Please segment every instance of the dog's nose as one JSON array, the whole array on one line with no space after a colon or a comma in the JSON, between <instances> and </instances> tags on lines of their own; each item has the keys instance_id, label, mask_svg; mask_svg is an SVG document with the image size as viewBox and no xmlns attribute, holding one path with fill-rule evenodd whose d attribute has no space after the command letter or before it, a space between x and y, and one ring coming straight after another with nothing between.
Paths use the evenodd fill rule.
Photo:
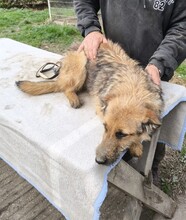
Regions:
<instances>
[{"instance_id":1,"label":"dog's nose","mask_svg":"<svg viewBox=\"0 0 186 220\"><path fill-rule=\"evenodd\" d=\"M99 164L106 164L107 163L107 159L106 158L102 159L104 158L97 158L96 156L95 161Z\"/></svg>"}]
</instances>

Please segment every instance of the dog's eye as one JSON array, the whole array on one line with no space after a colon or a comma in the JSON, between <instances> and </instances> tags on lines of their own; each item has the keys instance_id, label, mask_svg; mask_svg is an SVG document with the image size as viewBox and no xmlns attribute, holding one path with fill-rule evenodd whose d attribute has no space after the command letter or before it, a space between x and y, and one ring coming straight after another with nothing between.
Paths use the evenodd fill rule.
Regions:
<instances>
[{"instance_id":1,"label":"dog's eye","mask_svg":"<svg viewBox=\"0 0 186 220\"><path fill-rule=\"evenodd\" d=\"M124 132L119 131L115 133L116 138L118 139L122 139L122 138L127 136L127 134L122 133Z\"/></svg>"}]
</instances>

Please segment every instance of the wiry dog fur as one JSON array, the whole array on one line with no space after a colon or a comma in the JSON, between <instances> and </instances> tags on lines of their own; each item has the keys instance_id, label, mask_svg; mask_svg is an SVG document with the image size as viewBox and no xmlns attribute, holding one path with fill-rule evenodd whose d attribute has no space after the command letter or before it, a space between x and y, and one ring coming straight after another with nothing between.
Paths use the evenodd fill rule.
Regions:
<instances>
[{"instance_id":1,"label":"wiry dog fur","mask_svg":"<svg viewBox=\"0 0 186 220\"><path fill-rule=\"evenodd\" d=\"M102 141L96 151L96 160L98 163L107 164L111 163L116 160L120 153L127 148L129 148L132 155L139 157L142 155L142 141L150 140L151 134L161 125L160 118L161 111L163 106L163 102L161 94L161 89L153 83L148 74L135 60L131 59L119 45L108 40L108 44L101 44L98 52L96 61L88 61L84 53L75 51L68 52L63 60L59 75L56 81L33 82L27 81L21 81L17 82L17 86L23 91L32 95L39 95L54 92L64 92L70 103L73 108L77 108L82 106L77 93L82 87L86 88L90 95L94 95L97 101L96 109L103 122L105 129Z\"/></svg>"}]
</instances>

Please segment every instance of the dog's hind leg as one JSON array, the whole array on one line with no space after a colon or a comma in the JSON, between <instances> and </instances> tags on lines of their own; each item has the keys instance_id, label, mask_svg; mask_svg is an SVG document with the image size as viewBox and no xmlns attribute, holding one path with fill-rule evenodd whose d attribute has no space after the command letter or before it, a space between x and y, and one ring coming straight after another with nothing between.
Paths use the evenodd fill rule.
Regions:
<instances>
[{"instance_id":1,"label":"dog's hind leg","mask_svg":"<svg viewBox=\"0 0 186 220\"><path fill-rule=\"evenodd\" d=\"M68 99L70 103L70 105L74 108L78 108L82 105L77 94L77 93L83 86L85 82L86 78L86 67L87 59L84 53L85 52L82 52L78 53L77 51L73 51L68 53L67 54L63 61L62 68L61 67L59 78L57 82L58 86L64 93Z\"/></svg>"}]
</instances>

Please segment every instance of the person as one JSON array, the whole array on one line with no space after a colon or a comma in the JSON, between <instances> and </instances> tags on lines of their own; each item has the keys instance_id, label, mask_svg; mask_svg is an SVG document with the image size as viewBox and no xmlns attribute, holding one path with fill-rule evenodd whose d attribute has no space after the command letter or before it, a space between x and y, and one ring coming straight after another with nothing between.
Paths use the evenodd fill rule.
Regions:
<instances>
[{"instance_id":1,"label":"person","mask_svg":"<svg viewBox=\"0 0 186 220\"><path fill-rule=\"evenodd\" d=\"M93 60L96 58L97 51L101 43L106 43L108 39L120 44L130 57L138 61L146 70L150 75L152 79L157 85L161 86L161 80L165 81L169 81L172 77L176 69L186 57L186 9L185 0L74 0L74 6L77 17L77 26L84 38L78 50L84 50L88 59ZM152 167L152 171L154 179L154 183L158 185L158 167L165 154L165 145L161 143L158 143L156 150ZM102 22L102 27L99 21L98 14L98 10L101 10Z\"/></svg>"}]
</instances>

